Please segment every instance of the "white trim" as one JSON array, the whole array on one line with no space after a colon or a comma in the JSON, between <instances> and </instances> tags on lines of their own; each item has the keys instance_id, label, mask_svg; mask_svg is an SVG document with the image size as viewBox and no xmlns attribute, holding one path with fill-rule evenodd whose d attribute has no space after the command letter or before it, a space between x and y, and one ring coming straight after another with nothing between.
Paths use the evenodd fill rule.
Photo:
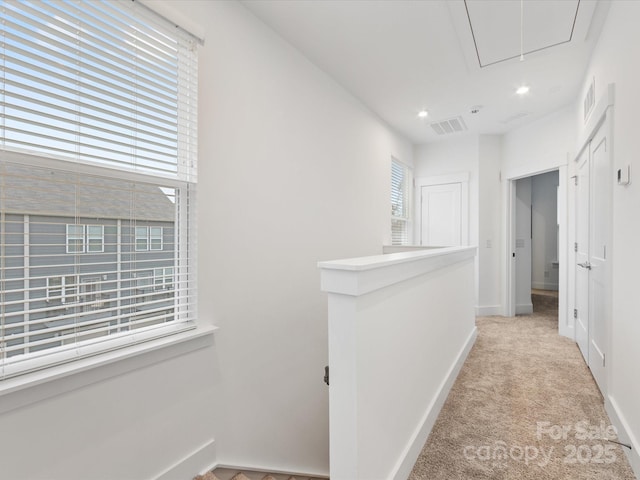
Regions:
<instances>
[{"instance_id":1,"label":"white trim","mask_svg":"<svg viewBox=\"0 0 640 480\"><path fill-rule=\"evenodd\" d=\"M625 447L621 447L625 452L635 476L640 479L640 441L633 435L633 430L629 425L625 417L622 413L615 399L608 394L605 398L605 409L613 425L616 429L619 441L631 445L632 451Z\"/></svg>"},{"instance_id":2,"label":"white trim","mask_svg":"<svg viewBox=\"0 0 640 480\"><path fill-rule=\"evenodd\" d=\"M175 24L177 28L181 29L193 37L196 41L202 45L205 43L206 31L205 27L200 23L195 21L192 17L184 13L181 8L178 8L179 3L174 7L168 2L161 2L149 0L137 0L147 8L171 23Z\"/></svg>"},{"instance_id":3,"label":"white trim","mask_svg":"<svg viewBox=\"0 0 640 480\"><path fill-rule=\"evenodd\" d=\"M221 469L233 470L237 471L258 472L264 474L270 474L283 475L291 477L301 477L317 479L329 479L330 477L328 472L314 472L291 470L281 466L266 466L236 462L226 463L222 462L215 465L211 468L200 473L203 474L210 470Z\"/></svg>"},{"instance_id":4,"label":"white trim","mask_svg":"<svg viewBox=\"0 0 640 480\"><path fill-rule=\"evenodd\" d=\"M85 242L86 226L83 224L70 224L66 223L66 254L74 254L85 253ZM70 249L70 240L78 241L79 240L81 241L80 245L82 249L76 250ZM81 233L70 233L70 227L81 227L82 231ZM76 245L77 244L73 244L75 249Z\"/></svg>"},{"instance_id":5,"label":"white trim","mask_svg":"<svg viewBox=\"0 0 640 480\"><path fill-rule=\"evenodd\" d=\"M202 326L195 329L113 351L50 367L30 373L6 379L0 382L0 414L41 401L45 399L142 368L202 348L211 346L213 342L213 334L218 328L213 326Z\"/></svg>"},{"instance_id":6,"label":"white trim","mask_svg":"<svg viewBox=\"0 0 640 480\"><path fill-rule=\"evenodd\" d=\"M393 221L404 222L405 238L405 242L398 245L407 245L412 243L413 235L413 222L414 182L413 167L403 162L392 155L390 166L390 185L391 189L390 194L392 210L390 222L390 226L391 242L393 242ZM402 168L403 172L403 185L406 190L404 197L404 216L397 216L393 214L393 177L394 163Z\"/></svg>"},{"instance_id":7,"label":"white trim","mask_svg":"<svg viewBox=\"0 0 640 480\"><path fill-rule=\"evenodd\" d=\"M516 263L513 254L515 251L515 219L516 191L514 181L508 179L503 184L503 197L505 200L503 203L503 224L504 252L503 273L502 277L504 282L503 289L503 315L509 317L515 316L516 308L516 294L515 283L516 273L515 269Z\"/></svg>"},{"instance_id":8,"label":"white trim","mask_svg":"<svg viewBox=\"0 0 640 480\"><path fill-rule=\"evenodd\" d=\"M145 251L149 251L149 226L140 226L136 225L134 228L134 251L136 252ZM146 241L145 248L139 248L138 243L138 239ZM144 235L139 235L137 230L142 230L143 228L145 232Z\"/></svg>"},{"instance_id":9,"label":"white trim","mask_svg":"<svg viewBox=\"0 0 640 480\"><path fill-rule=\"evenodd\" d=\"M445 402L450 391L477 337L477 327L474 327L466 342L460 351L455 361L451 366L445 378L440 385L437 393L424 414L410 441L403 451L403 453L394 468L390 477L394 480L406 480L409 476Z\"/></svg>"},{"instance_id":10,"label":"white trim","mask_svg":"<svg viewBox=\"0 0 640 480\"><path fill-rule=\"evenodd\" d=\"M442 248L357 258L345 260L321 262L317 265L321 270L321 291L354 296L360 296L414 277L419 276L464 260L474 258L477 247L448 247Z\"/></svg>"},{"instance_id":11,"label":"white trim","mask_svg":"<svg viewBox=\"0 0 640 480\"><path fill-rule=\"evenodd\" d=\"M97 224L85 224L85 240L86 244L85 251L87 253L103 253L105 250L105 241L104 224L99 225ZM101 241L100 246L100 250L91 250L90 247L91 245L90 240L95 240L99 237L95 234L90 234L89 231L91 227L95 227L100 228L100 233L99 238Z\"/></svg>"},{"instance_id":12,"label":"white trim","mask_svg":"<svg viewBox=\"0 0 640 480\"><path fill-rule=\"evenodd\" d=\"M606 93L599 100L595 107L592 111L586 124L582 134L579 139L577 145L577 151L574 159L574 163L578 160L581 154L593 137L604 120L606 116L608 108L614 105L615 93L615 84L608 84Z\"/></svg>"},{"instance_id":13,"label":"white trim","mask_svg":"<svg viewBox=\"0 0 640 480\"><path fill-rule=\"evenodd\" d=\"M558 312L559 334L572 339L575 339L572 309L570 314L569 287L569 276L570 272L569 263L570 239L570 231L572 225L568 215L570 198L569 179L569 166L561 166L558 171L558 178L559 182L557 199L558 227Z\"/></svg>"},{"instance_id":14,"label":"white trim","mask_svg":"<svg viewBox=\"0 0 640 480\"><path fill-rule=\"evenodd\" d=\"M559 334L574 339L573 317L569 315L570 304L569 295L573 293L569 291L569 278L568 253L570 240L569 229L570 224L568 214L568 166L565 162L552 167L548 165L538 167L531 165L512 173L504 178L503 196L506 200L503 206L503 234L506 241L504 242L503 287L504 316L510 317L519 314L528 314L532 312L532 306L529 312L529 304L523 305L516 305L515 271L515 259L512 253L516 252L515 239L515 208L516 196L515 182L519 179L558 170L559 183L557 211L560 222L558 232L559 245L558 258L559 267L558 268L559 282L557 287L559 296L558 327ZM569 152L565 156L565 160L569 158Z\"/></svg>"},{"instance_id":15,"label":"white trim","mask_svg":"<svg viewBox=\"0 0 640 480\"><path fill-rule=\"evenodd\" d=\"M421 177L416 178L416 185L423 186L440 185L445 184L458 183L469 182L470 178L470 172L462 172L455 174L439 175L435 176Z\"/></svg>"},{"instance_id":16,"label":"white trim","mask_svg":"<svg viewBox=\"0 0 640 480\"><path fill-rule=\"evenodd\" d=\"M199 472L204 473L215 468L216 448L214 439L210 439L199 447L154 477L154 480L166 480L185 479L192 478L195 472Z\"/></svg>"},{"instance_id":17,"label":"white trim","mask_svg":"<svg viewBox=\"0 0 640 480\"><path fill-rule=\"evenodd\" d=\"M164 228L160 226L156 226L150 225L148 228L149 235L148 240L149 251L162 251L164 247ZM157 235L152 235L152 229L160 229L159 240L160 238L160 248L152 248L152 241L154 238L157 239Z\"/></svg>"},{"instance_id":18,"label":"white trim","mask_svg":"<svg viewBox=\"0 0 640 480\"><path fill-rule=\"evenodd\" d=\"M544 282L533 282L532 280L531 287L532 289L536 289L547 290L557 291L559 287L558 283Z\"/></svg>"}]
</instances>

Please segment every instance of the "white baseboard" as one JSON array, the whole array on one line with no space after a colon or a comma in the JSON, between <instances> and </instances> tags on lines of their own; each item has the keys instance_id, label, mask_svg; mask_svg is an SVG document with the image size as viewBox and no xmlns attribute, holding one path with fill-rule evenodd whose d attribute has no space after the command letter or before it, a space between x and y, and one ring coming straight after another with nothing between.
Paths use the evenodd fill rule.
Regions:
<instances>
[{"instance_id":1,"label":"white baseboard","mask_svg":"<svg viewBox=\"0 0 640 480\"><path fill-rule=\"evenodd\" d=\"M501 305L490 305L486 306L475 306L476 316L490 316L501 315L503 314L503 310Z\"/></svg>"},{"instance_id":2,"label":"white baseboard","mask_svg":"<svg viewBox=\"0 0 640 480\"><path fill-rule=\"evenodd\" d=\"M189 454L156 476L154 480L172 480L191 479L198 474L204 473L214 468L216 461L215 440L211 439Z\"/></svg>"},{"instance_id":3,"label":"white baseboard","mask_svg":"<svg viewBox=\"0 0 640 480\"><path fill-rule=\"evenodd\" d=\"M632 449L630 451L627 447L622 447L626 454L636 478L640 478L640 443L631 430L615 399L610 396L606 396L605 401L605 408L613 424L617 431L619 441L626 444L631 445Z\"/></svg>"},{"instance_id":4,"label":"white baseboard","mask_svg":"<svg viewBox=\"0 0 640 480\"><path fill-rule=\"evenodd\" d=\"M419 425L395 466L390 477L394 480L406 480L410 474L421 451L430 433L452 387L474 343L477 336L477 329L475 326L464 345L440 386L436 395L428 407Z\"/></svg>"},{"instance_id":5,"label":"white baseboard","mask_svg":"<svg viewBox=\"0 0 640 480\"><path fill-rule=\"evenodd\" d=\"M207 470L223 469L246 472L259 472L265 474L284 475L292 477L298 477L320 479L329 479L329 472L305 472L287 469L282 467L266 466L263 465L259 466L252 464L244 464L241 462L233 462L227 463L223 461Z\"/></svg>"},{"instance_id":6,"label":"white baseboard","mask_svg":"<svg viewBox=\"0 0 640 480\"><path fill-rule=\"evenodd\" d=\"M532 302L527 304L517 304L516 307L515 311L516 315L526 314L530 314L533 313L533 306Z\"/></svg>"},{"instance_id":7,"label":"white baseboard","mask_svg":"<svg viewBox=\"0 0 640 480\"><path fill-rule=\"evenodd\" d=\"M535 289L548 290L552 290L557 291L559 287L557 283L541 282L532 282L531 284L531 288Z\"/></svg>"}]
</instances>

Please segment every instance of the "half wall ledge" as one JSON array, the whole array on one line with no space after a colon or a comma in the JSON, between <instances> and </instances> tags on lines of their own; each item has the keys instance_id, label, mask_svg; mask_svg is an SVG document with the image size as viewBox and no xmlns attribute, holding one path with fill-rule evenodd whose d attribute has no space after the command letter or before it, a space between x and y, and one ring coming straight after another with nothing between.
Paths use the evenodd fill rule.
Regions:
<instances>
[{"instance_id":1,"label":"half wall ledge","mask_svg":"<svg viewBox=\"0 0 640 480\"><path fill-rule=\"evenodd\" d=\"M473 246L448 247L362 257L340 260L319 262L318 266L321 270L321 290L325 292L356 296L363 295L392 285L474 257L478 248Z\"/></svg>"}]
</instances>

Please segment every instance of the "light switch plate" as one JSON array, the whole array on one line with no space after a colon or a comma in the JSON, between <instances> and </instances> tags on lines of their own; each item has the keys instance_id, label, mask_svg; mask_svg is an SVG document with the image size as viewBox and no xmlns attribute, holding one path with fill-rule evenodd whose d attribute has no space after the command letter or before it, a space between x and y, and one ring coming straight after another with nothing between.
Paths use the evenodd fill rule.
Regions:
<instances>
[{"instance_id":1,"label":"light switch plate","mask_svg":"<svg viewBox=\"0 0 640 480\"><path fill-rule=\"evenodd\" d=\"M627 165L617 170L617 183L620 185L629 185L630 183L630 167L631 166Z\"/></svg>"}]
</instances>

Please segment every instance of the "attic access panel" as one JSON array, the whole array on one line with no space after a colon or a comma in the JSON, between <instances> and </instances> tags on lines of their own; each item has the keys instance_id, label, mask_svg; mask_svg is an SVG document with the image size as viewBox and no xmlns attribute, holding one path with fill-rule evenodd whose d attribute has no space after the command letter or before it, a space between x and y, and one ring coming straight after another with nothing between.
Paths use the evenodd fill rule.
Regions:
<instances>
[{"instance_id":1,"label":"attic access panel","mask_svg":"<svg viewBox=\"0 0 640 480\"><path fill-rule=\"evenodd\" d=\"M521 52L521 1L487 0L464 0L468 20L479 64L481 68L519 57ZM523 20L523 51L525 55L570 42L573 38L574 30L580 4L580 0L545 1L531 0L524 0L522 4Z\"/></svg>"}]
</instances>

